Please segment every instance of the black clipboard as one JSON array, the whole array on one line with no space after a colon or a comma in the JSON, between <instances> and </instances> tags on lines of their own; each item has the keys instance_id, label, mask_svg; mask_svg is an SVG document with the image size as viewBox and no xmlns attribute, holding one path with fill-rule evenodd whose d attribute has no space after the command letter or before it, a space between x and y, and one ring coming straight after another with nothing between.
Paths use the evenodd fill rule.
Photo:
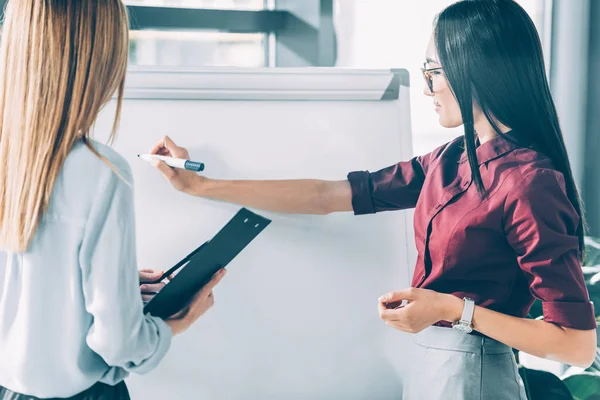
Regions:
<instances>
[{"instance_id":1,"label":"black clipboard","mask_svg":"<svg viewBox=\"0 0 600 400\"><path fill-rule=\"evenodd\" d=\"M144 313L165 319L177 313L187 305L193 297L212 277L218 270L225 267L270 224L271 220L254 213L243 207L213 238L196 249L173 267L154 283L162 281L177 270L183 268L165 287L144 306Z\"/></svg>"}]
</instances>

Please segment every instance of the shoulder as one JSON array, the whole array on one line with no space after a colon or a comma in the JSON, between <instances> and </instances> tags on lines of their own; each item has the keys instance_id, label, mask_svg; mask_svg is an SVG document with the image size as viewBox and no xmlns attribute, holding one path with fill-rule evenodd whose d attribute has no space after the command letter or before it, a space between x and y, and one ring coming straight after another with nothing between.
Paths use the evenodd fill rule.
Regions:
<instances>
[{"instance_id":1,"label":"shoulder","mask_svg":"<svg viewBox=\"0 0 600 400\"><path fill-rule=\"evenodd\" d=\"M77 180L84 180L97 183L108 180L119 179L125 180L131 184L133 179L130 165L124 157L115 150L108 146L93 140L89 140L87 144L81 141L76 144L67 158L64 168L66 174Z\"/></svg>"},{"instance_id":2,"label":"shoulder","mask_svg":"<svg viewBox=\"0 0 600 400\"><path fill-rule=\"evenodd\" d=\"M557 169L550 158L538 151L528 148L518 148L511 152L506 158L504 163L509 169L507 177L503 186L505 186L505 191L513 197L517 197L534 194L536 190L550 190L561 192L566 195L566 187L565 178L562 172Z\"/></svg>"},{"instance_id":3,"label":"shoulder","mask_svg":"<svg viewBox=\"0 0 600 400\"><path fill-rule=\"evenodd\" d=\"M90 140L87 144L79 140L72 149L64 162L61 172L53 190L50 213L64 215L72 215L81 218L87 217L93 204L102 201L110 202L117 194L129 198L133 196L133 177L131 169L126 159L116 151L106 145Z\"/></svg>"},{"instance_id":4,"label":"shoulder","mask_svg":"<svg viewBox=\"0 0 600 400\"><path fill-rule=\"evenodd\" d=\"M59 218L63 220L84 221L88 220L95 204L109 204L117 198L121 198L126 202L133 202L133 178L130 166L124 157L109 147L92 140L87 144L80 140L73 147L67 156L53 187L49 205L45 213L45 218Z\"/></svg>"},{"instance_id":5,"label":"shoulder","mask_svg":"<svg viewBox=\"0 0 600 400\"><path fill-rule=\"evenodd\" d=\"M464 150L464 137L462 135L438 147L429 154L433 159L437 159L441 157L448 158L446 157L455 158L459 159Z\"/></svg>"},{"instance_id":6,"label":"shoulder","mask_svg":"<svg viewBox=\"0 0 600 400\"><path fill-rule=\"evenodd\" d=\"M568 195L565 178L562 172L558 171L548 157L531 149L518 149L508 158L507 162L512 162L514 166L504 185L504 209L507 215L519 215L530 218L539 224L541 219L554 221L562 224L567 223L572 229L576 229L580 219L576 209Z\"/></svg>"},{"instance_id":7,"label":"shoulder","mask_svg":"<svg viewBox=\"0 0 600 400\"><path fill-rule=\"evenodd\" d=\"M417 157L418 161L420 162L426 172L432 165L443 160L443 162L454 161L458 162L464 150L464 137L462 135L438 147L429 153Z\"/></svg>"},{"instance_id":8,"label":"shoulder","mask_svg":"<svg viewBox=\"0 0 600 400\"><path fill-rule=\"evenodd\" d=\"M115 178L119 175L129 181L132 181L132 173L131 168L127 160L122 155L112 148L94 140L90 140L89 145L94 149L97 154L94 153L89 147L82 143L83 147L87 150L87 156L97 169L99 174L109 175Z\"/></svg>"}]
</instances>

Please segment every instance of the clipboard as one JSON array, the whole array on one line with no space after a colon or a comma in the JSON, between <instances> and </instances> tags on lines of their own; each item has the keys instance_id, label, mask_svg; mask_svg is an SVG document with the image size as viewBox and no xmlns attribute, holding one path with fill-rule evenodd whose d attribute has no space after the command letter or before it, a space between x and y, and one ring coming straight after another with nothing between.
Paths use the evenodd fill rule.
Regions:
<instances>
[{"instance_id":1,"label":"clipboard","mask_svg":"<svg viewBox=\"0 0 600 400\"><path fill-rule=\"evenodd\" d=\"M175 314L184 308L201 288L208 283L214 274L220 269L225 267L272 222L268 219L243 208L212 238L200 246L167 271L163 276L153 283L160 282L182 267L180 272L156 295L144 306L144 313L165 319Z\"/></svg>"}]
</instances>

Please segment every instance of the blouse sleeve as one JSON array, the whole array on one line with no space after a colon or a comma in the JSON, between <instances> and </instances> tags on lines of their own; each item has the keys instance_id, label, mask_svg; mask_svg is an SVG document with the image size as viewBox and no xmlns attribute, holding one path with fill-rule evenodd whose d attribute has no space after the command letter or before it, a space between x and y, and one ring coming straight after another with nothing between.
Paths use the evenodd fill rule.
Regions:
<instances>
[{"instance_id":1,"label":"blouse sleeve","mask_svg":"<svg viewBox=\"0 0 600 400\"><path fill-rule=\"evenodd\" d=\"M440 155L448 145L448 143L425 155L415 157L408 161L404 161L372 173L368 171L356 171L348 173L348 180L351 186L352 194L352 204L355 215L369 214L384 211L407 209L415 207L429 169L431 165Z\"/></svg>"},{"instance_id":2,"label":"blouse sleeve","mask_svg":"<svg viewBox=\"0 0 600 400\"><path fill-rule=\"evenodd\" d=\"M596 329L593 305L590 301L579 260L579 242L576 232L580 219L566 194L563 175L556 171L539 169L522 178L522 184L510 191L505 204L505 231L508 241L516 253L519 265L528 278L532 295L542 302L544 320L565 327L584 330Z\"/></svg>"}]
</instances>

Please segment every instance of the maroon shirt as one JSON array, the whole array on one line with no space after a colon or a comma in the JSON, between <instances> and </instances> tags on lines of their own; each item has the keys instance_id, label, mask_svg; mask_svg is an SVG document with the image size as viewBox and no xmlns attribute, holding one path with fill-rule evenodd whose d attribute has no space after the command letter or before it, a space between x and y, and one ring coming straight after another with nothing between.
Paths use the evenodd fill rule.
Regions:
<instances>
[{"instance_id":1,"label":"maroon shirt","mask_svg":"<svg viewBox=\"0 0 600 400\"><path fill-rule=\"evenodd\" d=\"M352 190L352 204L356 215L415 207L414 220L415 237L418 254L412 285L458 296L473 298L477 305L516 317L526 317L535 298L542 301L545 321L576 329L596 329L594 310L586 288L579 259L578 239L576 232L580 219L567 196L563 175L555 170L549 157L499 136L477 147L477 153L482 179L489 196L483 201L472 181L462 138L458 138L428 154L372 173L365 171L351 172L348 177Z\"/></svg>"}]
</instances>

